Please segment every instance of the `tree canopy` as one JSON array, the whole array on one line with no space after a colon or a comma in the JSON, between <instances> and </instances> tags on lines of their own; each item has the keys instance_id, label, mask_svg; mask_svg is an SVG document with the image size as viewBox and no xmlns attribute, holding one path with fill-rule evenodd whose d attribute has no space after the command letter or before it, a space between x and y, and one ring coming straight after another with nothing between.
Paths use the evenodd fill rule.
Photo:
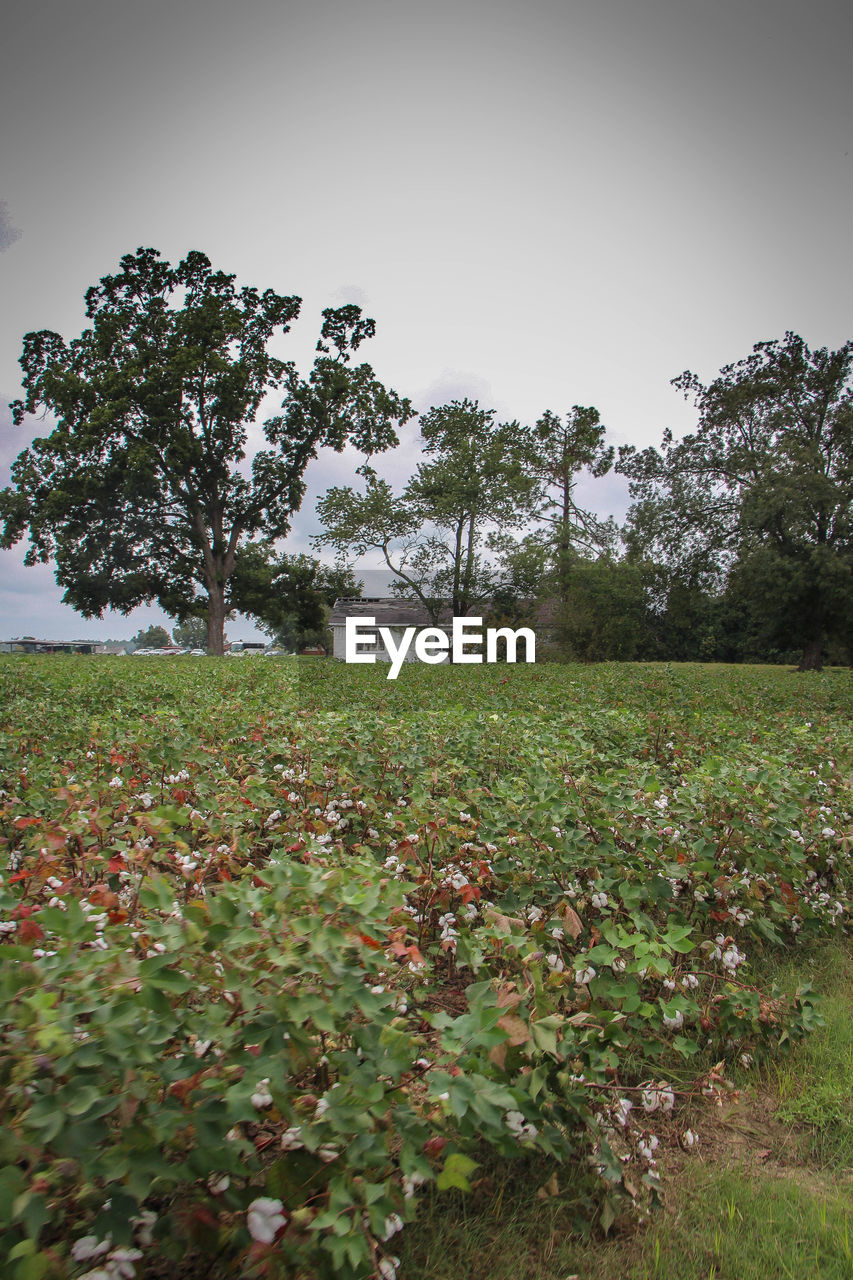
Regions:
<instances>
[{"instance_id":1,"label":"tree canopy","mask_svg":"<svg viewBox=\"0 0 853 1280\"><path fill-rule=\"evenodd\" d=\"M48 330L26 334L21 361L25 396L12 405L15 423L42 409L56 418L54 428L23 451L12 467L12 485L1 493L2 545L9 547L29 532L28 564L55 559L57 580L65 589L64 600L89 618L111 606L125 612L154 599L174 618L207 617L209 651L222 653L224 620L232 604L229 589L241 547L255 535L270 540L284 537L303 497L305 468L323 446L340 451L350 442L367 456L397 443L395 428L412 414L409 402L381 385L368 364L351 365L351 356L376 328L354 305L324 311L316 358L308 378L269 351L272 339L287 332L300 311L300 298L235 285L235 277L213 270L207 256L195 250L173 267L152 248L121 258L120 270L86 291L86 314L93 324L71 342ZM250 453L249 430L266 394L281 391L283 412L262 424L265 446Z\"/></svg>"},{"instance_id":2,"label":"tree canopy","mask_svg":"<svg viewBox=\"0 0 853 1280\"><path fill-rule=\"evenodd\" d=\"M531 433L532 452L528 467L542 488L538 516L544 523L559 595L564 601L568 595L572 564L577 560L614 547L617 540L617 530L613 520L604 520L578 505L574 495L579 474L586 468L595 478L605 475L613 465L614 449L604 444L606 428L601 424L598 409L576 405L562 418L551 411L544 412Z\"/></svg>"},{"instance_id":3,"label":"tree canopy","mask_svg":"<svg viewBox=\"0 0 853 1280\"><path fill-rule=\"evenodd\" d=\"M326 531L315 538L316 545L333 547L339 556L359 556L376 549L397 581L398 590L421 600L435 621L447 604L458 617L489 598L501 576L486 551L501 549L499 532L519 528L533 512L537 488L525 465L529 458L529 437L517 423L494 423L495 411L482 409L478 403L464 399L431 409L419 419L424 456L400 496L370 467L361 468L367 484L361 495L348 486L330 489L317 504Z\"/></svg>"},{"instance_id":4,"label":"tree canopy","mask_svg":"<svg viewBox=\"0 0 853 1280\"><path fill-rule=\"evenodd\" d=\"M748 357L725 367L707 387L689 370L674 380L674 385L695 401L699 415L697 431L677 442L666 432L661 451L621 449L618 468L630 477L634 505L629 516L629 540L634 551L676 566L683 580L698 584L737 582L747 592L766 623L802 649L801 669L819 668L827 639L850 633L853 622L853 389L851 381L852 340L836 350L810 350L800 336L788 331L783 339L757 343Z\"/></svg>"}]
</instances>

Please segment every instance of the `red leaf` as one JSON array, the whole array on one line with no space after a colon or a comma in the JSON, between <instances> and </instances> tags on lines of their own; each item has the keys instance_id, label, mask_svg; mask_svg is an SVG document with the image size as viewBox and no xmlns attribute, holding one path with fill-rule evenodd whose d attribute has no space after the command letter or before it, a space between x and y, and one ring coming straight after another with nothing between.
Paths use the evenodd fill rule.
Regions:
<instances>
[{"instance_id":1,"label":"red leaf","mask_svg":"<svg viewBox=\"0 0 853 1280\"><path fill-rule=\"evenodd\" d=\"M364 933L359 932L358 936L363 943L372 949L381 949L382 944L374 938Z\"/></svg>"},{"instance_id":2,"label":"red leaf","mask_svg":"<svg viewBox=\"0 0 853 1280\"><path fill-rule=\"evenodd\" d=\"M425 1141L423 1149L425 1154L429 1156L438 1156L447 1144L447 1138L439 1136L435 1136Z\"/></svg>"},{"instance_id":3,"label":"red leaf","mask_svg":"<svg viewBox=\"0 0 853 1280\"><path fill-rule=\"evenodd\" d=\"M40 941L44 939L44 933L40 926L33 921L25 919L21 923L18 928L16 934L17 939L23 943Z\"/></svg>"}]
</instances>

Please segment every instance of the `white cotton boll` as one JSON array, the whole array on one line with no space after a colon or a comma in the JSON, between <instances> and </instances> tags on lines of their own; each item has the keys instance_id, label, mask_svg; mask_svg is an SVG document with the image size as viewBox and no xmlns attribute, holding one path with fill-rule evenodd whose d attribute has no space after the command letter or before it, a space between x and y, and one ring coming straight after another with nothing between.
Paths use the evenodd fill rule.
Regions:
<instances>
[{"instance_id":1,"label":"white cotton boll","mask_svg":"<svg viewBox=\"0 0 853 1280\"><path fill-rule=\"evenodd\" d=\"M402 1230L404 1226L403 1220L398 1214L394 1213L386 1217L382 1237L382 1241L388 1241L395 1234Z\"/></svg>"},{"instance_id":2,"label":"white cotton boll","mask_svg":"<svg viewBox=\"0 0 853 1280\"><path fill-rule=\"evenodd\" d=\"M281 1200L261 1196L249 1205L247 1216L247 1225L251 1236L257 1242L265 1244L272 1243L278 1230L286 1224L287 1218L282 1214L283 1204Z\"/></svg>"},{"instance_id":3,"label":"white cotton boll","mask_svg":"<svg viewBox=\"0 0 853 1280\"><path fill-rule=\"evenodd\" d=\"M620 1097L614 1105L613 1116L616 1123L622 1127L627 1126L628 1117L633 1105L629 1099Z\"/></svg>"},{"instance_id":4,"label":"white cotton boll","mask_svg":"<svg viewBox=\"0 0 853 1280\"><path fill-rule=\"evenodd\" d=\"M95 1235L88 1235L75 1241L71 1248L71 1256L76 1261L84 1261L98 1257L109 1251L112 1239L109 1235L100 1243Z\"/></svg>"},{"instance_id":5,"label":"white cotton boll","mask_svg":"<svg viewBox=\"0 0 853 1280\"><path fill-rule=\"evenodd\" d=\"M663 1021L665 1026L670 1029L679 1029L683 1026L684 1018L681 1010L676 1010L672 1015L665 1013L663 1015Z\"/></svg>"},{"instance_id":6,"label":"white cotton boll","mask_svg":"<svg viewBox=\"0 0 853 1280\"><path fill-rule=\"evenodd\" d=\"M105 1271L110 1280L134 1280L136 1273L135 1263L143 1256L140 1249L118 1248L112 1251L106 1261Z\"/></svg>"},{"instance_id":7,"label":"white cotton boll","mask_svg":"<svg viewBox=\"0 0 853 1280\"><path fill-rule=\"evenodd\" d=\"M251 1096L251 1103L257 1109L262 1110L272 1106L273 1099L268 1087L270 1082L268 1078L263 1078L256 1086L254 1091Z\"/></svg>"}]
</instances>

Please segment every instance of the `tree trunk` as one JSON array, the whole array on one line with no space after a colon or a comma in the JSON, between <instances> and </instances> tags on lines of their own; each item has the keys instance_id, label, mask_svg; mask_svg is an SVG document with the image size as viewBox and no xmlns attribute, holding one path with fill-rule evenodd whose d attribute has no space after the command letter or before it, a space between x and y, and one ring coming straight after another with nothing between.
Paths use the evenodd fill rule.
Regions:
<instances>
[{"instance_id":1,"label":"tree trunk","mask_svg":"<svg viewBox=\"0 0 853 1280\"><path fill-rule=\"evenodd\" d=\"M797 669L800 672L822 670L822 662L824 638L822 635L807 642L804 647L800 663Z\"/></svg>"},{"instance_id":2,"label":"tree trunk","mask_svg":"<svg viewBox=\"0 0 853 1280\"><path fill-rule=\"evenodd\" d=\"M209 584L208 589L209 600L207 630L207 645L208 653L217 656L224 656L225 592L223 584L218 582Z\"/></svg>"}]
</instances>

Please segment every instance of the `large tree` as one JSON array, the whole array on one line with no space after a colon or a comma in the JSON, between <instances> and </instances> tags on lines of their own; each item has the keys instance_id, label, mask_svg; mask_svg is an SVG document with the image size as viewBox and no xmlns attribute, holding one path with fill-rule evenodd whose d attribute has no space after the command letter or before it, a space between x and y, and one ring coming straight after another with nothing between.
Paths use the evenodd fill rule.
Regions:
<instances>
[{"instance_id":1,"label":"large tree","mask_svg":"<svg viewBox=\"0 0 853 1280\"><path fill-rule=\"evenodd\" d=\"M120 271L87 290L85 312L93 324L70 343L50 330L25 335L22 362L25 397L12 405L16 424L41 408L55 417L55 427L17 457L10 487L0 494L4 547L30 532L26 563L54 561L64 600L89 618L112 606L124 612L153 599L175 618L207 617L209 651L222 654L225 617L232 606L229 589L240 549L254 535L270 540L285 536L304 495L304 470L322 446L341 451L349 442L368 455L397 443L394 426L409 418L411 406L377 381L369 364L351 365L351 354L374 333L374 323L353 306L325 310L315 361L307 379L269 350L272 340L287 330L300 311L301 299L234 285L235 276L213 271L207 256L195 250L173 267L151 248L123 257ZM249 430L266 394L283 391L282 413L263 424L265 445L248 458Z\"/></svg>"},{"instance_id":2,"label":"large tree","mask_svg":"<svg viewBox=\"0 0 853 1280\"><path fill-rule=\"evenodd\" d=\"M635 504L629 517L634 550L674 567L680 577L695 584L722 586L737 564L741 583L753 579L752 594L784 624L789 648L801 648L800 669L819 669L827 639L848 632L853 622L853 340L834 351L823 348L812 351L800 337L788 331L783 339L756 343L751 356L726 366L707 387L690 371L678 376L673 384L695 401L699 416L697 431L678 442L666 432L661 451L621 449L618 468L629 476Z\"/></svg>"},{"instance_id":3,"label":"large tree","mask_svg":"<svg viewBox=\"0 0 853 1280\"><path fill-rule=\"evenodd\" d=\"M425 455L400 496L370 467L361 468L367 483L362 495L347 487L329 489L317 506L326 531L314 540L318 546L332 546L341 557L378 551L401 593L419 598L435 621L447 606L459 617L487 601L502 576L490 551L504 549L498 532L520 527L534 509L536 484L525 468L530 456L529 435L516 423L495 424L494 411L481 409L478 403L466 399L430 409L420 420L422 446Z\"/></svg>"}]
</instances>

